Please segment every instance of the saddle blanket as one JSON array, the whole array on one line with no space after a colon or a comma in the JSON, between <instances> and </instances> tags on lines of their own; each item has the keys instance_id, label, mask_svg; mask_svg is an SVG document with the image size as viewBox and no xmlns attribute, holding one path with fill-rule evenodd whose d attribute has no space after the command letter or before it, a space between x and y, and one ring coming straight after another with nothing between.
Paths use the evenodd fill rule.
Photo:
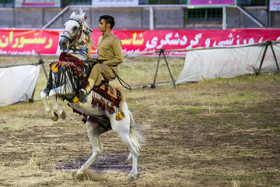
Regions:
<instances>
[{"instance_id":1,"label":"saddle blanket","mask_svg":"<svg viewBox=\"0 0 280 187\"><path fill-rule=\"evenodd\" d=\"M95 105L99 104L98 105L104 112L106 108L109 111L107 112L113 113L117 111L123 112L122 109L122 105L124 101L124 97L122 93L119 89L115 88L108 84L102 84L101 86L93 88L92 100L92 104ZM116 111L115 109L116 107Z\"/></svg>"},{"instance_id":2,"label":"saddle blanket","mask_svg":"<svg viewBox=\"0 0 280 187\"><path fill-rule=\"evenodd\" d=\"M74 81L79 83L78 84L83 88L84 88L88 85L88 81L86 76L85 73L87 66L83 61L76 57L72 55L65 52L63 52L60 54L59 61L55 61L50 64L49 66L54 73L59 74L60 77L64 77L64 78L60 78L56 84L59 85L63 84L63 81L67 80L65 78L64 76L68 76L66 74L70 75L75 76L72 78L76 80ZM78 86L75 90L76 93L80 88ZM76 75L77 79L74 78Z\"/></svg>"},{"instance_id":3,"label":"saddle blanket","mask_svg":"<svg viewBox=\"0 0 280 187\"><path fill-rule=\"evenodd\" d=\"M120 120L124 118L125 116L123 109L124 98L123 94L119 89L115 88L108 84L102 84L102 85L98 87L94 87L92 91L92 100L91 104L99 107L99 109L103 111L107 110L110 114L115 113L116 113L116 120ZM79 99L76 95L74 99L73 98L73 103L78 103L79 101ZM83 115L87 117L87 115L83 114Z\"/></svg>"}]
</instances>

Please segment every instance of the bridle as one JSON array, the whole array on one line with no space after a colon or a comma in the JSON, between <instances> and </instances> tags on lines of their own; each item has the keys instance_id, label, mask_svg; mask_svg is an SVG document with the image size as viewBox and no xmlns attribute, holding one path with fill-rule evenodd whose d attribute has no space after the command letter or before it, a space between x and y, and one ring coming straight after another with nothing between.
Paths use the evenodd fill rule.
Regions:
<instances>
[{"instance_id":1,"label":"bridle","mask_svg":"<svg viewBox=\"0 0 280 187\"><path fill-rule=\"evenodd\" d=\"M83 25L82 21L77 20L79 19L70 18L66 21L68 21L72 20L77 22L78 23L80 27L77 33L74 35L69 31L68 30L64 30L62 35L60 36L66 38L70 43L72 45L78 41L81 37L83 30ZM65 35L66 32L69 36L69 37Z\"/></svg>"}]
</instances>

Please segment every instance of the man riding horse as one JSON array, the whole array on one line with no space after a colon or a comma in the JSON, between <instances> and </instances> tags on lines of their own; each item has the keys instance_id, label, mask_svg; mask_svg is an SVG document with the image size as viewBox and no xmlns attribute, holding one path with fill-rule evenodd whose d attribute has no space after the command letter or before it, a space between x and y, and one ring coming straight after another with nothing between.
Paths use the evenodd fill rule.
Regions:
<instances>
[{"instance_id":1,"label":"man riding horse","mask_svg":"<svg viewBox=\"0 0 280 187\"><path fill-rule=\"evenodd\" d=\"M99 37L98 41L97 50L98 60L98 64L94 65L88 78L88 86L84 89L80 90L86 95L89 94L92 88L96 86L100 86L102 82L108 82L115 79L117 75L118 71L118 64L122 63L124 59L122 49L122 44L120 39L112 33L112 29L115 24L114 18L109 15L102 15L99 20L99 30L104 33Z\"/></svg>"},{"instance_id":2,"label":"man riding horse","mask_svg":"<svg viewBox=\"0 0 280 187\"><path fill-rule=\"evenodd\" d=\"M120 39L113 35L111 31L114 25L114 18L111 16L101 16L99 26L100 30L104 34L99 38L98 47L98 60L91 58L89 51L91 43L91 29L87 26L85 13L80 8L80 15L73 12L65 24L65 29L59 42L60 48L63 51L60 56L58 61L55 61L50 64L50 75L46 90L41 92L41 98L46 110L54 121L58 121L58 116L65 120L66 116L64 111L57 101L58 97L68 101L68 105L76 112L83 115L83 118L86 124L89 139L92 146L92 154L84 164L76 171L73 174L74 179L89 178L87 170L94 161L103 151L103 147L100 139L100 135L112 129L127 147L129 151L129 158L132 158L132 167L127 179L133 179L137 178L137 167L138 153L144 138L137 130L138 125L134 122L132 113L129 110L122 93L120 90L107 86L109 84L102 84L102 82L107 82L117 77L120 80L117 74L117 65L123 62L123 56ZM50 106L47 99L54 105ZM84 96L79 94L84 91Z\"/></svg>"}]
</instances>

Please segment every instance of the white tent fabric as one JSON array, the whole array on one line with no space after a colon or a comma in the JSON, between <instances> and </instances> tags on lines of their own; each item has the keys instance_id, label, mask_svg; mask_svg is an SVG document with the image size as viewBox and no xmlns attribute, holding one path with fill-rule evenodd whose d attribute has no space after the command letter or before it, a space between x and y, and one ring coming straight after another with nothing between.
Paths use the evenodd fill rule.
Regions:
<instances>
[{"instance_id":1,"label":"white tent fabric","mask_svg":"<svg viewBox=\"0 0 280 187\"><path fill-rule=\"evenodd\" d=\"M240 75L254 73L258 71L263 53L264 53L265 45L253 45L251 46L234 47L212 48L202 49L198 50L188 51L186 55L185 64L181 74L177 80L176 84L187 82L196 82L203 79L222 78L231 78ZM265 58L262 67L261 72L273 72L277 71L277 67L273 55L272 51L270 46L268 46ZM273 48L277 57L278 65L280 58L280 44L278 43L273 44Z\"/></svg>"},{"instance_id":2,"label":"white tent fabric","mask_svg":"<svg viewBox=\"0 0 280 187\"><path fill-rule=\"evenodd\" d=\"M40 69L40 65L24 65L26 66L21 66L5 68L0 68L0 106L4 106L21 101L26 100L31 98L36 84Z\"/></svg>"}]
</instances>

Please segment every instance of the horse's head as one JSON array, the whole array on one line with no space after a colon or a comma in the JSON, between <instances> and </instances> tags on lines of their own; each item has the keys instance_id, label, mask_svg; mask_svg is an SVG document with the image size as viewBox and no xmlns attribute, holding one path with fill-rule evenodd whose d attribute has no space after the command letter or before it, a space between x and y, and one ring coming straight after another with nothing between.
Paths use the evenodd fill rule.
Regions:
<instances>
[{"instance_id":1,"label":"horse's head","mask_svg":"<svg viewBox=\"0 0 280 187\"><path fill-rule=\"evenodd\" d=\"M76 12L73 12L70 17L64 25L65 25L65 29L62 34L60 39L59 44L61 50L66 50L69 46L73 48L81 48L86 45L89 47L92 41L90 36L92 32L92 31L88 26L85 14L80 8L80 13L76 15Z\"/></svg>"}]
</instances>

